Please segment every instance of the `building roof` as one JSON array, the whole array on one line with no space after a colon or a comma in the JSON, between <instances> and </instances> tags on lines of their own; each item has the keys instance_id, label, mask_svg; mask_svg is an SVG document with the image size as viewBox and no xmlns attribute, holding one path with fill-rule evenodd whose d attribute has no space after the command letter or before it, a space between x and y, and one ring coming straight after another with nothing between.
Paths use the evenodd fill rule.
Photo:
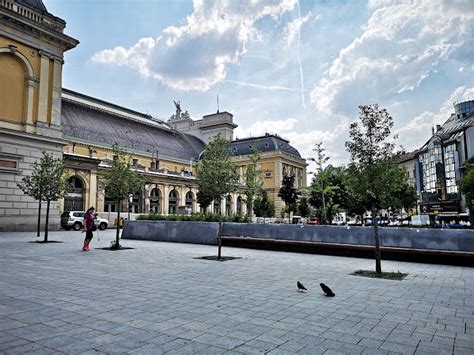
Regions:
<instances>
[{"instance_id":1,"label":"building roof","mask_svg":"<svg viewBox=\"0 0 474 355\"><path fill-rule=\"evenodd\" d=\"M276 135L268 134L258 137L254 137L242 139L233 140L230 144L230 149L233 155L235 156L252 154L252 150L255 148L260 152L280 151L295 157L302 159L300 154L297 149L291 146L288 141Z\"/></svg>"},{"instance_id":2,"label":"building roof","mask_svg":"<svg viewBox=\"0 0 474 355\"><path fill-rule=\"evenodd\" d=\"M398 161L399 163L403 163L408 161L416 159L421 152L420 148L411 152L409 152L402 154L399 156L398 157Z\"/></svg>"},{"instance_id":3,"label":"building roof","mask_svg":"<svg viewBox=\"0 0 474 355\"><path fill-rule=\"evenodd\" d=\"M20 4L28 7L39 12L46 12L47 14L47 10L45 6L42 1L43 0L15 0L16 2Z\"/></svg>"},{"instance_id":4,"label":"building roof","mask_svg":"<svg viewBox=\"0 0 474 355\"><path fill-rule=\"evenodd\" d=\"M110 103L110 110L107 110L106 102L99 100L102 105L94 105L94 101L89 104L84 100L78 100L73 96L68 95L66 99L63 95L61 116L64 138L104 146L111 146L116 143L127 149L150 154L158 154L158 156L183 160L197 159L204 148L204 143L196 137L178 132L150 119L148 115L136 112L128 117L130 113L125 110L120 114L119 107ZM69 95L72 91L66 91Z\"/></svg>"}]
</instances>

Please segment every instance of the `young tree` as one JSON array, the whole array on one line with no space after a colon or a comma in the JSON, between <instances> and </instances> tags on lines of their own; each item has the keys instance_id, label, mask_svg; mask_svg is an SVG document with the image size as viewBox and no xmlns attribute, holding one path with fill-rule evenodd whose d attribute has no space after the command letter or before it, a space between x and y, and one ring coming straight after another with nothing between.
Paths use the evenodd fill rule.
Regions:
<instances>
[{"instance_id":1,"label":"young tree","mask_svg":"<svg viewBox=\"0 0 474 355\"><path fill-rule=\"evenodd\" d=\"M323 164L327 162L330 158L325 154L325 150L322 145L322 142L316 144L315 148L313 149L317 154L317 158L308 159L316 163L316 170L315 177L323 172ZM321 199L322 205L320 209L321 214L319 218L322 224L326 224L327 218L326 201L324 179L319 178L319 182L320 184L319 188ZM313 180L313 186L314 184L314 178Z\"/></svg>"},{"instance_id":2,"label":"young tree","mask_svg":"<svg viewBox=\"0 0 474 355\"><path fill-rule=\"evenodd\" d=\"M301 193L294 187L295 175L285 175L282 180L282 187L280 188L278 196L284 201L289 217L290 222L290 212L295 209L298 198Z\"/></svg>"},{"instance_id":3,"label":"young tree","mask_svg":"<svg viewBox=\"0 0 474 355\"><path fill-rule=\"evenodd\" d=\"M259 160L261 159L259 150L252 146L252 152L249 157L251 162L247 167L245 175L246 184L245 197L245 202L247 206L248 215L252 218L252 214L255 196L261 188L263 184L263 180L261 176L262 170L257 168Z\"/></svg>"},{"instance_id":4,"label":"young tree","mask_svg":"<svg viewBox=\"0 0 474 355\"><path fill-rule=\"evenodd\" d=\"M465 166L468 170L467 174L461 179L460 184L460 189L462 193L466 195L466 202L468 206L469 210L469 219L472 229L474 226L474 216L473 205L472 201L474 198L474 165L469 164Z\"/></svg>"},{"instance_id":5,"label":"young tree","mask_svg":"<svg viewBox=\"0 0 474 355\"><path fill-rule=\"evenodd\" d=\"M308 199L305 197L301 197L298 203L298 212L301 217L307 217L310 215L311 211L310 207L308 203Z\"/></svg>"},{"instance_id":6,"label":"young tree","mask_svg":"<svg viewBox=\"0 0 474 355\"><path fill-rule=\"evenodd\" d=\"M38 236L41 212L41 201L46 201L47 205L46 213L45 226L44 242L48 243L49 219L50 205L51 201L56 201L66 195L70 187L68 183L67 175L65 173L65 167L63 161L55 158L50 154L43 151L43 154L39 161L34 163L32 175L24 177L21 182L16 185L26 194L34 198L39 201L38 220Z\"/></svg>"},{"instance_id":7,"label":"young tree","mask_svg":"<svg viewBox=\"0 0 474 355\"><path fill-rule=\"evenodd\" d=\"M316 209L316 213L322 224L331 223L335 215L340 212L341 209L347 206L348 193L345 182L345 172L343 168L329 166L314 175L310 188L310 196L309 201L312 206Z\"/></svg>"},{"instance_id":8,"label":"young tree","mask_svg":"<svg viewBox=\"0 0 474 355\"><path fill-rule=\"evenodd\" d=\"M267 191L263 189L260 191L261 196L256 198L254 202L254 212L257 217L273 217L275 213L275 207L272 201L269 200Z\"/></svg>"},{"instance_id":9,"label":"young tree","mask_svg":"<svg viewBox=\"0 0 474 355\"><path fill-rule=\"evenodd\" d=\"M213 198L206 193L205 191L199 190L196 195L197 201L202 209L205 211L207 211L207 209L210 205L212 202Z\"/></svg>"},{"instance_id":10,"label":"young tree","mask_svg":"<svg viewBox=\"0 0 474 355\"><path fill-rule=\"evenodd\" d=\"M381 263L380 244L376 219L378 212L381 208L387 208L391 206L398 206L402 204L399 198L401 191L409 190L406 172L396 164L394 151L395 144L387 141L393 126L393 119L385 109L380 109L378 104L359 106L359 113L360 123L353 123L350 127L350 141L346 141L346 147L352 157L348 172L348 184L354 199L371 211L373 232L375 244L376 274L382 274Z\"/></svg>"},{"instance_id":11,"label":"young tree","mask_svg":"<svg viewBox=\"0 0 474 355\"><path fill-rule=\"evenodd\" d=\"M235 189L239 178L235 172L235 165L231 158L231 155L227 147L229 142L219 134L214 140L206 145L203 159L198 163L196 181L198 188L205 195L215 201L221 201L223 197L227 195ZM218 248L218 259L221 259L222 231L222 210L219 217Z\"/></svg>"},{"instance_id":12,"label":"young tree","mask_svg":"<svg viewBox=\"0 0 474 355\"><path fill-rule=\"evenodd\" d=\"M139 173L132 169L132 157L126 153L116 144L113 146L114 158L111 167L104 172L104 177L103 182L104 188L111 199L117 201L117 224L116 239L114 247L116 249L120 249L120 215L123 201L129 199L130 194L132 194L143 189L145 180Z\"/></svg>"}]
</instances>

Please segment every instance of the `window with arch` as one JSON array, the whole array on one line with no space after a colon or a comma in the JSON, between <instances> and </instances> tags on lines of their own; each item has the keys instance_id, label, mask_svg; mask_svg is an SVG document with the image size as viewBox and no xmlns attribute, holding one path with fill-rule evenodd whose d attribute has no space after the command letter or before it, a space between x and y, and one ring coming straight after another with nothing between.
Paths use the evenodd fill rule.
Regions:
<instances>
[{"instance_id":1,"label":"window with arch","mask_svg":"<svg viewBox=\"0 0 474 355\"><path fill-rule=\"evenodd\" d=\"M194 213L193 205L194 199L194 195L192 191L188 191L186 194L185 198L185 202L186 210L191 211L189 212Z\"/></svg>"},{"instance_id":2,"label":"window with arch","mask_svg":"<svg viewBox=\"0 0 474 355\"><path fill-rule=\"evenodd\" d=\"M71 187L70 190L64 199L64 211L82 211L85 209L84 204L84 183L80 178L76 176L72 176L67 180Z\"/></svg>"},{"instance_id":3,"label":"window with arch","mask_svg":"<svg viewBox=\"0 0 474 355\"><path fill-rule=\"evenodd\" d=\"M0 52L0 74L0 118L6 119L10 121L19 122L24 121L26 107L25 106L25 90L26 92L25 78L29 75L25 69L25 65L21 60L13 54L8 52Z\"/></svg>"},{"instance_id":4,"label":"window with arch","mask_svg":"<svg viewBox=\"0 0 474 355\"><path fill-rule=\"evenodd\" d=\"M213 212L216 214L220 214L221 212L221 205L219 200L214 200L213 203Z\"/></svg>"},{"instance_id":5,"label":"window with arch","mask_svg":"<svg viewBox=\"0 0 474 355\"><path fill-rule=\"evenodd\" d=\"M237 200L236 213L239 215L243 214L242 213L242 200L241 196L238 196Z\"/></svg>"},{"instance_id":6,"label":"window with arch","mask_svg":"<svg viewBox=\"0 0 474 355\"><path fill-rule=\"evenodd\" d=\"M226 214L227 216L231 215L232 211L232 199L231 195L228 195L226 198Z\"/></svg>"},{"instance_id":7,"label":"window with arch","mask_svg":"<svg viewBox=\"0 0 474 355\"><path fill-rule=\"evenodd\" d=\"M161 191L157 188L155 188L151 190L150 195L150 212L158 214L161 213Z\"/></svg>"},{"instance_id":8,"label":"window with arch","mask_svg":"<svg viewBox=\"0 0 474 355\"><path fill-rule=\"evenodd\" d=\"M142 213L142 196L141 191L137 191L130 197L129 204L129 212L132 213Z\"/></svg>"},{"instance_id":9,"label":"window with arch","mask_svg":"<svg viewBox=\"0 0 474 355\"><path fill-rule=\"evenodd\" d=\"M178 194L176 190L174 189L170 191L169 195L169 199L168 214L177 214L178 210Z\"/></svg>"}]
</instances>

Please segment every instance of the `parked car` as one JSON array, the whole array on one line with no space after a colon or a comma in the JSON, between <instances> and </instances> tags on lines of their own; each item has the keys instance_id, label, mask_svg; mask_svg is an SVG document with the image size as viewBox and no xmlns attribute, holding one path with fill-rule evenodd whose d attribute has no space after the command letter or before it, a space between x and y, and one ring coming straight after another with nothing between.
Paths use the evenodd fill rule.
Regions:
<instances>
[{"instance_id":1,"label":"parked car","mask_svg":"<svg viewBox=\"0 0 474 355\"><path fill-rule=\"evenodd\" d=\"M65 211L61 216L61 225L64 229L68 230L73 229L77 231L83 229L83 224L84 216L85 212L81 211ZM107 228L109 223L107 219L101 218L96 215L95 216L94 222L99 230L104 230Z\"/></svg>"}]
</instances>

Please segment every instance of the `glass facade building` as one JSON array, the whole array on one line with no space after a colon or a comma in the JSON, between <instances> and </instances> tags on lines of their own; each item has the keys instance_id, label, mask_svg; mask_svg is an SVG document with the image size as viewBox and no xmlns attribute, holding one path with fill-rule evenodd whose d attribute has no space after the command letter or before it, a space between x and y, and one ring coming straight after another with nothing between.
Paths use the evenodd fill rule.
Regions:
<instances>
[{"instance_id":1,"label":"glass facade building","mask_svg":"<svg viewBox=\"0 0 474 355\"><path fill-rule=\"evenodd\" d=\"M419 213L437 216L462 214L466 212L466 202L459 189L459 182L465 172L464 163L474 163L474 100L457 103L454 106L454 112L442 126L437 126L436 133L433 129L433 135L425 145L415 152L408 153L406 158L401 160L401 165L408 170L415 170L415 184L419 197Z\"/></svg>"}]
</instances>

